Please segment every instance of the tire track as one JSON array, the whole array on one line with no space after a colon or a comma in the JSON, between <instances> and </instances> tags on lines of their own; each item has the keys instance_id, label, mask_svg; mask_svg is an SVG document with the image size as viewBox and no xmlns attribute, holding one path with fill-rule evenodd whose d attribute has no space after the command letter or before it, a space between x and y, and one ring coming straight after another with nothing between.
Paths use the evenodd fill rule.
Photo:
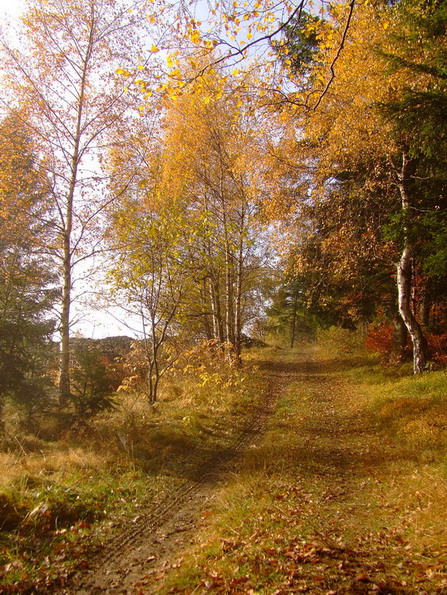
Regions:
<instances>
[{"instance_id":1,"label":"tire track","mask_svg":"<svg viewBox=\"0 0 447 595\"><path fill-rule=\"evenodd\" d=\"M171 534L181 531L178 527L188 516L188 506L193 510L206 499L206 492L212 485L221 481L247 447L254 445L261 437L267 421L273 411L280 390L277 375L267 372L267 385L242 432L221 452L213 455L198 468L195 479L179 487L152 509L144 514L135 522L106 544L105 549L91 561L91 569L74 575L70 588L63 589L60 593L69 593L88 594L96 592L123 593L134 592L124 587L123 583L117 587L117 574L124 576L128 573L128 569L119 570L123 562L123 552L131 547L126 556L144 549L143 544L145 539L155 552L159 543L154 536L156 530L159 534L169 523L174 524ZM188 522L193 523L194 512L191 512ZM178 518L182 510L186 511L185 518ZM139 553L137 557L144 558ZM155 560L155 555L149 557ZM115 580L113 584L112 574Z\"/></svg>"}]
</instances>

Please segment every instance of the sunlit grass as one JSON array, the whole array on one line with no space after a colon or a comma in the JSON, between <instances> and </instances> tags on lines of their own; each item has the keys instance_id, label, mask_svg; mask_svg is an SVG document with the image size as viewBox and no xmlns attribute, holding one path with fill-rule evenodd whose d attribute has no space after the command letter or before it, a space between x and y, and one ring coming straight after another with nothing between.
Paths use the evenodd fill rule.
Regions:
<instances>
[{"instance_id":1,"label":"sunlit grass","mask_svg":"<svg viewBox=\"0 0 447 595\"><path fill-rule=\"evenodd\" d=\"M447 376L444 371L426 373L416 376L412 375L406 367L382 369L378 366L371 365L350 371L346 376L359 387L383 432L401 445L414 451L423 461L441 461L447 453Z\"/></svg>"},{"instance_id":2,"label":"sunlit grass","mask_svg":"<svg viewBox=\"0 0 447 595\"><path fill-rule=\"evenodd\" d=\"M444 410L445 382L441 374L428 375L424 378L402 377L403 371L378 370L374 357L349 353L338 370L326 351L322 368L312 377L311 373L291 382L283 392L261 443L248 450L237 472L232 475L218 495L210 519L196 537L194 549L178 553L182 560L181 567L170 572L153 588L156 593L182 592L187 593L276 593L301 591L315 593L335 592L340 588L352 593L360 589L357 577L374 572L374 581L386 592L439 592L444 565L447 483L439 465L447 451L447 444L421 426L438 419L439 426L446 427L440 412ZM315 417L314 406L322 399L330 407L332 394L344 409L337 414L342 434L337 435L337 425L320 426L325 421ZM337 462L327 460L333 444L337 445L349 465L345 475L343 469L335 473ZM421 456L421 447L428 450L438 443L433 460ZM353 355L356 363L363 362L362 367L349 367ZM297 355L287 351L286 359L291 362Z\"/></svg>"},{"instance_id":3,"label":"sunlit grass","mask_svg":"<svg viewBox=\"0 0 447 595\"><path fill-rule=\"evenodd\" d=\"M0 539L2 550L0 557L0 588L15 588L24 592L29 588L44 589L48 585L61 583L66 575L105 539L125 525L138 509L153 506L174 489L194 477L195 469L217 450L224 448L240 430L253 400L258 398L259 384L253 382L251 368L229 369L218 361L211 372L205 369L171 378L165 385L159 402L151 407L143 394L118 393L119 406L116 410L79 423L60 432L56 415L50 420L45 420L45 437L54 434L57 439L48 440L22 431L12 416L4 442L5 451L0 454Z\"/></svg>"}]
</instances>

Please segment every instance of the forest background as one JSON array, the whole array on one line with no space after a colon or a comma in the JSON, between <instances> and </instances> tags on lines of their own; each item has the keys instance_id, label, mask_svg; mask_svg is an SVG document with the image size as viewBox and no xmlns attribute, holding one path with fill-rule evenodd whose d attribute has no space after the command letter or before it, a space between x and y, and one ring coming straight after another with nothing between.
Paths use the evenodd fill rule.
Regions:
<instances>
[{"instance_id":1,"label":"forest background","mask_svg":"<svg viewBox=\"0 0 447 595\"><path fill-rule=\"evenodd\" d=\"M445 234L445 7L437 2L300 4L183 5L91 1L76 7L68 3L29 3L18 32L11 27L3 32L2 153L2 394L31 401L50 392L50 376L57 377L61 406L73 399L69 369L75 364L70 339L74 308L83 292L100 294L101 306L118 304L127 320L138 320L146 354L149 400L155 401L160 377L186 347L204 339L227 347L239 362L243 328L262 339L266 329L290 334L292 346L298 335L312 337L318 327L363 328L367 342L388 358L405 359L412 351L415 374L426 369L428 359L442 361L444 344ZM60 362L55 360L54 336L60 337Z\"/></svg>"}]
</instances>

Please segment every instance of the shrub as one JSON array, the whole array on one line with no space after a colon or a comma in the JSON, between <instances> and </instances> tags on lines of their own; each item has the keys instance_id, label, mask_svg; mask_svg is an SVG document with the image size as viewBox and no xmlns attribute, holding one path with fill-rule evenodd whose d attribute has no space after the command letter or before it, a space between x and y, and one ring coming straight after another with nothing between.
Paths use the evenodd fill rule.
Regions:
<instances>
[{"instance_id":1,"label":"shrub","mask_svg":"<svg viewBox=\"0 0 447 595\"><path fill-rule=\"evenodd\" d=\"M118 383L117 379L99 350L86 345L79 345L75 350L75 363L72 373L72 399L77 415L82 418L86 418L101 412L113 409L117 405L111 394L116 390Z\"/></svg>"},{"instance_id":2,"label":"shrub","mask_svg":"<svg viewBox=\"0 0 447 595\"><path fill-rule=\"evenodd\" d=\"M368 350L378 353L383 361L388 361L392 353L394 340L395 330L392 324L381 323L374 325L369 325L367 333L364 343Z\"/></svg>"},{"instance_id":3,"label":"shrub","mask_svg":"<svg viewBox=\"0 0 447 595\"><path fill-rule=\"evenodd\" d=\"M444 367L447 365L447 333L445 334L428 334L427 339L429 350L430 356L434 362Z\"/></svg>"}]
</instances>

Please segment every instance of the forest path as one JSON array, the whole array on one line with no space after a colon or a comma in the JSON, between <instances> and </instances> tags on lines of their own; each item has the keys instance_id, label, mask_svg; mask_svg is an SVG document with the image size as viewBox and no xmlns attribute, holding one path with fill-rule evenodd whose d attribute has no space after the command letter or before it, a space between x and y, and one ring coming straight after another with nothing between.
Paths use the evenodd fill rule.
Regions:
<instances>
[{"instance_id":1,"label":"forest path","mask_svg":"<svg viewBox=\"0 0 447 595\"><path fill-rule=\"evenodd\" d=\"M59 592L84 595L95 593L142 593L142 586L150 584L150 577L167 568L173 568L172 562L178 553L190 544L193 536L209 513L207 509L217 492L218 487L229 473L236 469L238 461L247 449L253 447L261 438L268 419L272 413L280 389L287 374L277 363L266 362L263 371L266 377L265 388L247 419L242 431L227 448L204 460L197 470L194 479L178 488L152 510L139 511L131 525L107 544L101 554L91 561L89 569L76 575L69 587ZM148 587L148 594L152 590Z\"/></svg>"},{"instance_id":2,"label":"forest path","mask_svg":"<svg viewBox=\"0 0 447 595\"><path fill-rule=\"evenodd\" d=\"M195 481L172 496L117 539L70 593L109 593L144 594L176 592L191 593L275 594L300 593L335 595L351 593L418 594L447 593L447 546L444 526L433 527L429 535L423 535L418 523L430 514L429 477L424 477L424 468L379 431L357 388L338 373L338 365L319 359L308 349L299 354L278 354L274 361L265 362L262 368L267 377L266 389L243 432L229 449L205 463ZM217 524L218 545L210 559L203 551L210 528L223 513L220 509L228 486L232 484L240 487L239 501L248 493L244 516L233 526L222 517ZM415 486L427 481L427 491L412 491L408 477L414 477ZM191 556L196 556L196 577L191 571Z\"/></svg>"}]
</instances>

